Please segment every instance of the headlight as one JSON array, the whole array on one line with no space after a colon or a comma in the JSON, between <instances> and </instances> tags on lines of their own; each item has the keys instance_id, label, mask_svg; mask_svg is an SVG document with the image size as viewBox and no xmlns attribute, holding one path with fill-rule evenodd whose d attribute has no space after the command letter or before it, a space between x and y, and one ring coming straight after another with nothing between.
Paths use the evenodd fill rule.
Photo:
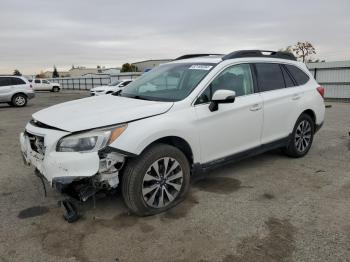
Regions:
<instances>
[{"instance_id":1,"label":"headlight","mask_svg":"<svg viewBox=\"0 0 350 262\"><path fill-rule=\"evenodd\" d=\"M59 140L56 147L56 152L94 152L99 150L107 146L117 139L124 131L127 127L127 123L113 128L95 130L84 133L73 135L66 136Z\"/></svg>"}]
</instances>

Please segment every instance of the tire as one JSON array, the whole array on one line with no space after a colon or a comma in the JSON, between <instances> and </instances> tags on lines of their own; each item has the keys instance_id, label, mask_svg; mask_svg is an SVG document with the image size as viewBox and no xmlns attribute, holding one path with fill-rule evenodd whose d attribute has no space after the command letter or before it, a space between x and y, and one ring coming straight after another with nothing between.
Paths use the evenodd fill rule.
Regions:
<instances>
[{"instance_id":1,"label":"tire","mask_svg":"<svg viewBox=\"0 0 350 262\"><path fill-rule=\"evenodd\" d=\"M59 92L60 90L60 88L55 86L55 87L52 88L52 92Z\"/></svg>"},{"instance_id":2,"label":"tire","mask_svg":"<svg viewBox=\"0 0 350 262\"><path fill-rule=\"evenodd\" d=\"M302 157L306 155L310 149L312 144L315 130L315 125L313 120L310 116L306 114L302 114L297 120L292 132L290 140L286 148L283 150L285 154L291 157L297 158Z\"/></svg>"},{"instance_id":3,"label":"tire","mask_svg":"<svg viewBox=\"0 0 350 262\"><path fill-rule=\"evenodd\" d=\"M23 94L15 94L12 98L11 103L13 106L18 107L22 107L26 105L27 103L27 97Z\"/></svg>"},{"instance_id":4,"label":"tire","mask_svg":"<svg viewBox=\"0 0 350 262\"><path fill-rule=\"evenodd\" d=\"M146 216L160 213L175 206L183 200L189 189L190 183L190 168L189 163L185 155L178 148L164 144L156 144L148 149L138 157L129 160L123 172L122 181L122 194L126 205L132 213L141 216ZM156 167L159 171L157 176Z\"/></svg>"}]
</instances>

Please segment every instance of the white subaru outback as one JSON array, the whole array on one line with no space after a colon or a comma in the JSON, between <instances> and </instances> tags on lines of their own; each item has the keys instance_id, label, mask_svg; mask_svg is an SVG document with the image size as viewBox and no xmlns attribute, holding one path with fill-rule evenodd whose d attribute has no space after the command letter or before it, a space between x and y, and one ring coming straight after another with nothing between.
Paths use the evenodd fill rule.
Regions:
<instances>
[{"instance_id":1,"label":"white subaru outback","mask_svg":"<svg viewBox=\"0 0 350 262\"><path fill-rule=\"evenodd\" d=\"M323 124L325 109L323 98L324 90L314 79L304 64L296 61L293 55L277 52L254 50L244 50L224 55L186 55L152 70L113 95L86 98L56 105L35 113L20 136L21 148L25 161L35 167L39 174L43 177L55 188L64 194L85 201L99 191L110 190L120 187L126 205L133 213L141 216L155 214L171 208L181 201L187 193L192 175L214 167L273 149L280 148L290 157L302 157L308 152L312 144L314 135Z\"/></svg>"}]
</instances>

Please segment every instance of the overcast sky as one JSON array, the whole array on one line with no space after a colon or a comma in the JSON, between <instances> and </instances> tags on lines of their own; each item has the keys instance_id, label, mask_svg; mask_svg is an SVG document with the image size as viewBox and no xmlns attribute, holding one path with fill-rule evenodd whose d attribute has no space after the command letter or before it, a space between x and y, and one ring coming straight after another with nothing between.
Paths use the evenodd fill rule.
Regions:
<instances>
[{"instance_id":1,"label":"overcast sky","mask_svg":"<svg viewBox=\"0 0 350 262\"><path fill-rule=\"evenodd\" d=\"M119 66L123 63L149 59L172 58L183 54L204 52L225 53L239 49L257 48L274 50L294 44L298 41L310 41L318 52L317 57L324 58L329 61L350 59L350 0L291 1L275 0L268 1L254 0L245 1L223 0L178 0L174 1L160 0L134 1L104 0L95 1L81 0L0 0L0 74L11 73L17 67L23 74L32 74L51 68L55 65L60 69L69 69L72 64L93 67L100 65L110 67Z\"/></svg>"}]
</instances>

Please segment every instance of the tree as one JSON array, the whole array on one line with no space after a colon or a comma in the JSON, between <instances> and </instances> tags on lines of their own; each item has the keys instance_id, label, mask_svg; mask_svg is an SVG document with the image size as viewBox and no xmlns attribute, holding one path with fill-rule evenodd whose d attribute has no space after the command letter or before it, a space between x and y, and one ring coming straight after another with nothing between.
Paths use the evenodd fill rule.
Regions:
<instances>
[{"instance_id":1,"label":"tree","mask_svg":"<svg viewBox=\"0 0 350 262\"><path fill-rule=\"evenodd\" d=\"M279 49L280 52L289 53L293 54L294 56L293 51L293 47L291 46L286 46L288 47Z\"/></svg>"},{"instance_id":2,"label":"tree","mask_svg":"<svg viewBox=\"0 0 350 262\"><path fill-rule=\"evenodd\" d=\"M138 69L135 65L127 63L126 63L122 65L121 72L137 72L138 70Z\"/></svg>"},{"instance_id":3,"label":"tree","mask_svg":"<svg viewBox=\"0 0 350 262\"><path fill-rule=\"evenodd\" d=\"M35 78L45 78L45 75L43 71L40 72L40 73L35 76Z\"/></svg>"},{"instance_id":4,"label":"tree","mask_svg":"<svg viewBox=\"0 0 350 262\"><path fill-rule=\"evenodd\" d=\"M58 78L59 76L59 74L55 65L54 68L52 75L53 78Z\"/></svg>"},{"instance_id":5,"label":"tree","mask_svg":"<svg viewBox=\"0 0 350 262\"><path fill-rule=\"evenodd\" d=\"M18 69L15 69L13 73L13 75L18 76L22 76L22 75Z\"/></svg>"},{"instance_id":6,"label":"tree","mask_svg":"<svg viewBox=\"0 0 350 262\"><path fill-rule=\"evenodd\" d=\"M298 42L292 49L295 54L296 54L297 58L301 59L304 63L310 59L309 57L314 54L316 54L316 51L312 44L310 42L304 41L306 42Z\"/></svg>"}]
</instances>

